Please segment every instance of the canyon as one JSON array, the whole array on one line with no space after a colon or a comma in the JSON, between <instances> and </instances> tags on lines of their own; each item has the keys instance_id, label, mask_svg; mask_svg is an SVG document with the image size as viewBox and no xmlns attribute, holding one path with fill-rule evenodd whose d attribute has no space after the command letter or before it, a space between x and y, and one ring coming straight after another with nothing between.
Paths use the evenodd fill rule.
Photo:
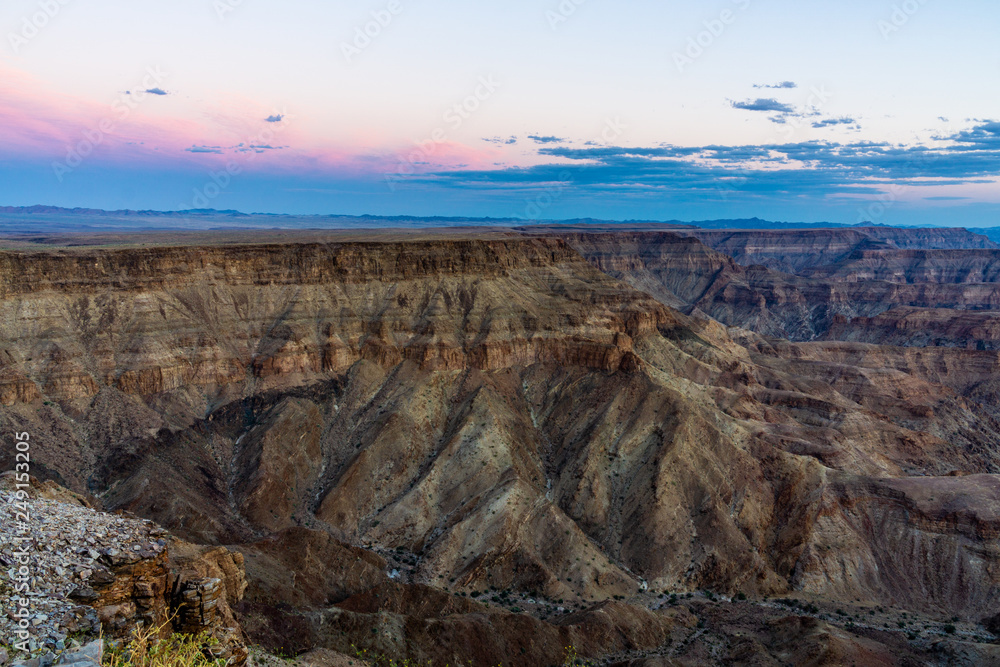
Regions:
<instances>
[{"instance_id":1,"label":"canyon","mask_svg":"<svg viewBox=\"0 0 1000 667\"><path fill-rule=\"evenodd\" d=\"M184 543L219 548L243 564L246 590L231 612L249 644L333 662L358 650L397 659L533 666L561 664L566 645L600 664L988 664L1000 658L988 621L1000 612L1000 249L983 236L952 229L713 230L576 224L565 226L379 233L317 232L169 237L19 237L0 253L0 430L31 433L34 475L87 498L93 506L153 520ZM13 468L13 452L3 449L0 470Z\"/></svg>"},{"instance_id":2,"label":"canyon","mask_svg":"<svg viewBox=\"0 0 1000 667\"><path fill-rule=\"evenodd\" d=\"M980 247L992 242L973 234L914 234L920 241L911 239L901 245L944 245L949 247L901 250L892 247L874 250L869 246L879 240L859 238L857 231L830 230L822 234L815 257L804 243L812 232L749 231L740 236L743 249L735 253L746 265L687 236L672 232L637 232L610 234L564 234L560 235L595 266L685 313L699 313L730 326L752 330L761 335L799 341L826 339L879 343L892 327L890 344L994 349L996 333L991 326L1000 307L1000 292L993 266L1000 258L1000 250ZM822 264L822 256L839 258L832 264ZM922 324L907 326L917 312ZM757 262L788 267L788 273ZM964 250L950 247L963 242L972 247Z\"/></svg>"}]
</instances>

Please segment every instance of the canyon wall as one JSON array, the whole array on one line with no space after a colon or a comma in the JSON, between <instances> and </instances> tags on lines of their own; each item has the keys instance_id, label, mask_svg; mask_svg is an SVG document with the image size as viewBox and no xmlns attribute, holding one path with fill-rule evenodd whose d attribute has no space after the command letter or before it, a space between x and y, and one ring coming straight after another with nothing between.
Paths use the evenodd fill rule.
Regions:
<instances>
[{"instance_id":1,"label":"canyon wall","mask_svg":"<svg viewBox=\"0 0 1000 667\"><path fill-rule=\"evenodd\" d=\"M754 272L695 240L666 233L583 237L93 250L0 254L0 428L31 432L40 474L97 497L106 506L153 519L189 541L239 546L266 565L247 564L262 634L273 632L278 603L308 609L295 631L334 650L346 649L326 629L354 627L394 599L397 619L426 617L416 597L495 590L582 607L658 590L818 596L976 619L1000 603L995 475L1000 473L1000 423L995 409L997 357L988 351L939 348L918 354L849 342L789 343L750 331L776 308ZM340 560L362 549L335 572L353 585L316 580L323 599L270 582L294 543L307 543ZM836 303L877 316L885 291L853 304L856 292L841 292L812 279L792 276L767 288L818 322L818 310ZM883 284L918 298L993 300L989 286ZM383 584L391 568L411 587L336 605ZM655 644L682 620L672 620L657 635L607 643L607 651ZM600 613L614 627L653 627L612 606ZM439 658L417 634L410 656ZM492 618L493 627L511 627L533 620ZM552 635L546 652L574 633Z\"/></svg>"},{"instance_id":2,"label":"canyon wall","mask_svg":"<svg viewBox=\"0 0 1000 667\"><path fill-rule=\"evenodd\" d=\"M614 234L571 234L563 237L596 267L651 295L663 303L690 313L701 313L727 325L745 328L766 336L802 341L828 339L910 346L970 347L974 349L996 349L998 341L993 312L1000 311L1000 287L993 269L998 250L852 250L830 266L807 266L797 273L787 273L762 266L743 267L733 258L708 248L692 238L669 233ZM808 257L810 249L801 244L796 250ZM783 240L773 251L779 254L786 251ZM762 236L757 241L766 246L770 237ZM926 328L909 324L924 321Z\"/></svg>"}]
</instances>

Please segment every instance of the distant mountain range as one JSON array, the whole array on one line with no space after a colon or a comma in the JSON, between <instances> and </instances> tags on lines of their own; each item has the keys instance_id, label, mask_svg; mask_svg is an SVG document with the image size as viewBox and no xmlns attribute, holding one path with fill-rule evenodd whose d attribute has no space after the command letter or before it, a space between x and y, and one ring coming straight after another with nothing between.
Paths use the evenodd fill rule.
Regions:
<instances>
[{"instance_id":1,"label":"distant mountain range","mask_svg":"<svg viewBox=\"0 0 1000 667\"><path fill-rule=\"evenodd\" d=\"M551 226L608 226L636 228L681 228L761 230L776 229L811 229L892 226L867 222L854 225L828 222L777 222L757 218L692 221L625 220L621 221L586 218L559 220L532 220L517 218L353 215L298 215L243 212L236 210L196 209L180 211L132 210L107 210L36 205L27 207L0 206L0 233L79 232L112 231L168 231L282 229L358 229L382 227L408 228L461 227L519 227L540 225ZM971 230L1000 242L1000 227ZM928 228L932 225L919 225L912 228Z\"/></svg>"}]
</instances>

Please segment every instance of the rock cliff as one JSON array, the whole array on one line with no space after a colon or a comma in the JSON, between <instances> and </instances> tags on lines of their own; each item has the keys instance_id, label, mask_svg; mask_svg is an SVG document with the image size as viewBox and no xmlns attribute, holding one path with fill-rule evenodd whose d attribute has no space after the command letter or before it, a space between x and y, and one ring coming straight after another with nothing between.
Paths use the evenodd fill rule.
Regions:
<instances>
[{"instance_id":1,"label":"rock cliff","mask_svg":"<svg viewBox=\"0 0 1000 667\"><path fill-rule=\"evenodd\" d=\"M839 264L803 268L797 275L759 266L742 267L735 259L704 246L696 240L671 233L616 234L574 234L563 237L595 266L670 305L688 312L705 314L727 325L749 329L763 335L802 341L824 338L849 341L883 342L879 337L887 333L880 323L896 321L902 314L918 313L931 324L926 332L902 325L883 340L891 345L993 348L995 341L990 312L1000 310L1000 288L992 271L996 250L850 251ZM809 257L809 248L803 245L798 250ZM949 322L957 316L961 323Z\"/></svg>"},{"instance_id":2,"label":"rock cliff","mask_svg":"<svg viewBox=\"0 0 1000 667\"><path fill-rule=\"evenodd\" d=\"M0 479L0 500L5 508L21 507L21 514L8 513L0 518L0 562L14 569L0 578L0 603L9 613L0 622L0 637L8 638L11 649L22 655L41 652L58 655L96 638L128 639L137 628L159 628L164 637L174 632L211 636L220 643L212 651L235 667L244 664L247 656L242 632L229 605L241 601L246 587L242 555L221 548L199 547L172 538L167 532L145 520L122 515L116 516L94 511L83 498L49 482L42 484L32 477L27 491L15 485L14 473L5 473Z\"/></svg>"},{"instance_id":3,"label":"rock cliff","mask_svg":"<svg viewBox=\"0 0 1000 667\"><path fill-rule=\"evenodd\" d=\"M854 252L836 264L803 269L801 273L806 276L836 282L851 282L874 281L913 284L927 283L946 284L961 284L994 283L1000 281L1000 250L864 250Z\"/></svg>"},{"instance_id":4,"label":"rock cliff","mask_svg":"<svg viewBox=\"0 0 1000 667\"><path fill-rule=\"evenodd\" d=\"M946 249L990 249L999 247L986 237L961 228L935 228L931 229L880 227L856 227L846 228L798 230L698 230L690 231L678 230L679 234L693 236L712 248L734 258L741 265L763 265L776 270L793 273L819 266L836 264L856 253L867 251L877 252L892 249L915 250Z\"/></svg>"}]
</instances>

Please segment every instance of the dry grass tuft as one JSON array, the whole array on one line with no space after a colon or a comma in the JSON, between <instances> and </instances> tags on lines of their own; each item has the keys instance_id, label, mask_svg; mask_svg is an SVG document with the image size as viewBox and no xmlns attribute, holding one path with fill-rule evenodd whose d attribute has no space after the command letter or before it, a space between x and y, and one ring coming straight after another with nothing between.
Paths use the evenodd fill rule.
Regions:
<instances>
[{"instance_id":1,"label":"dry grass tuft","mask_svg":"<svg viewBox=\"0 0 1000 667\"><path fill-rule=\"evenodd\" d=\"M118 646L113 645L105 653L102 663L103 667L225 667L228 661L213 656L211 649L219 643L216 639L203 634L194 636L188 635L174 634L165 639L160 637L167 624L158 627L136 628L128 641Z\"/></svg>"}]
</instances>

